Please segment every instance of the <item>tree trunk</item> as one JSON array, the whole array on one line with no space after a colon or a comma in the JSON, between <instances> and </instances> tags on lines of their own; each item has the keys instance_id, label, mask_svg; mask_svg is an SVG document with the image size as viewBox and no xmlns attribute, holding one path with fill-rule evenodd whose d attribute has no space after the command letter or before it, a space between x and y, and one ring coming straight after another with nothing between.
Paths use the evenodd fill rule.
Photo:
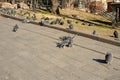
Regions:
<instances>
[{"instance_id":1,"label":"tree trunk","mask_svg":"<svg viewBox=\"0 0 120 80\"><path fill-rule=\"evenodd\" d=\"M59 10L58 5L59 5L58 0L51 0L52 2L52 11L50 11L54 14L59 14Z\"/></svg>"},{"instance_id":2,"label":"tree trunk","mask_svg":"<svg viewBox=\"0 0 120 80\"><path fill-rule=\"evenodd\" d=\"M15 0L12 0L12 4L15 4Z\"/></svg>"},{"instance_id":3,"label":"tree trunk","mask_svg":"<svg viewBox=\"0 0 120 80\"><path fill-rule=\"evenodd\" d=\"M73 8L74 6L73 7L74 3L75 0L69 0L67 1L66 2L67 8Z\"/></svg>"}]
</instances>

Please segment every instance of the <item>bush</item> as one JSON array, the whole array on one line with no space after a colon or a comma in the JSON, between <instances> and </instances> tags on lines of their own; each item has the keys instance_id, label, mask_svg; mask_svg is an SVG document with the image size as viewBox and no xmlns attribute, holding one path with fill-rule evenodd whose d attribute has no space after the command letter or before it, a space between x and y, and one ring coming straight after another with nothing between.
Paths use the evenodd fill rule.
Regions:
<instances>
[{"instance_id":1,"label":"bush","mask_svg":"<svg viewBox=\"0 0 120 80\"><path fill-rule=\"evenodd\" d=\"M96 2L91 2L89 6L89 8L91 13L100 13L104 11L104 10L102 2L98 1Z\"/></svg>"}]
</instances>

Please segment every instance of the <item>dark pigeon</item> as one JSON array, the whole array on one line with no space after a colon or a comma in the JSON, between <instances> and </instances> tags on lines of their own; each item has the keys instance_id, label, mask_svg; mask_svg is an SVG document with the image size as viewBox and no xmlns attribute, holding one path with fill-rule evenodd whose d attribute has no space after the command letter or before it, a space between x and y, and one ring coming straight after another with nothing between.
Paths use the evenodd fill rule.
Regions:
<instances>
[{"instance_id":1,"label":"dark pigeon","mask_svg":"<svg viewBox=\"0 0 120 80\"><path fill-rule=\"evenodd\" d=\"M61 21L62 20L57 18L56 20L56 24L60 24Z\"/></svg>"},{"instance_id":2,"label":"dark pigeon","mask_svg":"<svg viewBox=\"0 0 120 80\"><path fill-rule=\"evenodd\" d=\"M71 23L69 26L70 31L71 30L73 29L73 25Z\"/></svg>"},{"instance_id":3,"label":"dark pigeon","mask_svg":"<svg viewBox=\"0 0 120 80\"><path fill-rule=\"evenodd\" d=\"M115 30L113 34L115 38L118 38L118 32Z\"/></svg>"},{"instance_id":4,"label":"dark pigeon","mask_svg":"<svg viewBox=\"0 0 120 80\"><path fill-rule=\"evenodd\" d=\"M36 15L34 13L32 17L33 20L37 20Z\"/></svg>"},{"instance_id":5,"label":"dark pigeon","mask_svg":"<svg viewBox=\"0 0 120 80\"><path fill-rule=\"evenodd\" d=\"M77 24L78 24L78 21L74 22Z\"/></svg>"},{"instance_id":6,"label":"dark pigeon","mask_svg":"<svg viewBox=\"0 0 120 80\"><path fill-rule=\"evenodd\" d=\"M96 35L96 30L94 30L93 33L93 35Z\"/></svg>"},{"instance_id":7,"label":"dark pigeon","mask_svg":"<svg viewBox=\"0 0 120 80\"><path fill-rule=\"evenodd\" d=\"M60 25L64 25L64 22L62 21L61 20Z\"/></svg>"},{"instance_id":8,"label":"dark pigeon","mask_svg":"<svg viewBox=\"0 0 120 80\"><path fill-rule=\"evenodd\" d=\"M41 27L42 26L45 24L45 19L46 18L42 17L40 23Z\"/></svg>"},{"instance_id":9,"label":"dark pigeon","mask_svg":"<svg viewBox=\"0 0 120 80\"><path fill-rule=\"evenodd\" d=\"M88 27L89 26L94 26L94 24L93 23L89 23Z\"/></svg>"},{"instance_id":10,"label":"dark pigeon","mask_svg":"<svg viewBox=\"0 0 120 80\"><path fill-rule=\"evenodd\" d=\"M88 23L84 22L83 21L82 25L86 25Z\"/></svg>"},{"instance_id":11,"label":"dark pigeon","mask_svg":"<svg viewBox=\"0 0 120 80\"><path fill-rule=\"evenodd\" d=\"M16 32L18 29L19 28L17 24L13 27L13 32Z\"/></svg>"},{"instance_id":12,"label":"dark pigeon","mask_svg":"<svg viewBox=\"0 0 120 80\"><path fill-rule=\"evenodd\" d=\"M62 18L65 20L65 17Z\"/></svg>"},{"instance_id":13,"label":"dark pigeon","mask_svg":"<svg viewBox=\"0 0 120 80\"><path fill-rule=\"evenodd\" d=\"M72 47L73 43L73 38L74 40L75 36L71 37L72 36L62 36L64 37L60 37L61 42L57 44L57 47L62 48L66 47L64 46L68 47Z\"/></svg>"},{"instance_id":14,"label":"dark pigeon","mask_svg":"<svg viewBox=\"0 0 120 80\"><path fill-rule=\"evenodd\" d=\"M72 15L73 18L77 18L77 15L75 14Z\"/></svg>"},{"instance_id":15,"label":"dark pigeon","mask_svg":"<svg viewBox=\"0 0 120 80\"><path fill-rule=\"evenodd\" d=\"M112 60L112 54L111 53L107 53L105 56L105 60L107 64L110 64Z\"/></svg>"},{"instance_id":16,"label":"dark pigeon","mask_svg":"<svg viewBox=\"0 0 120 80\"><path fill-rule=\"evenodd\" d=\"M67 23L70 24L73 22L71 20L67 20Z\"/></svg>"}]
</instances>

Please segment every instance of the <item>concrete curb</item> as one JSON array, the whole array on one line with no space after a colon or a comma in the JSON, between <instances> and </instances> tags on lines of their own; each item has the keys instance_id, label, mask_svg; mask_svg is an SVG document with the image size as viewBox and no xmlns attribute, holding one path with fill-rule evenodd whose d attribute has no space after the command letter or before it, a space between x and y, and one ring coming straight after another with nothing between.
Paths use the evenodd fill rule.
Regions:
<instances>
[{"instance_id":1,"label":"concrete curb","mask_svg":"<svg viewBox=\"0 0 120 80\"><path fill-rule=\"evenodd\" d=\"M120 46L120 42L115 41L104 38L92 35L80 32L72 30L68 30L63 28L50 25L45 24L44 26L46 27L55 29L63 31L69 33L76 34L80 36L86 37L91 39L99 41L110 44L117 46ZM22 21L24 20L16 17L15 17L7 15L1 14L1 16L13 19L20 21ZM39 23L37 22L31 21L30 23L37 25L39 25Z\"/></svg>"},{"instance_id":2,"label":"concrete curb","mask_svg":"<svg viewBox=\"0 0 120 80\"><path fill-rule=\"evenodd\" d=\"M16 17L15 17L3 14L1 14L1 16L13 19L20 21L24 20Z\"/></svg>"}]
</instances>

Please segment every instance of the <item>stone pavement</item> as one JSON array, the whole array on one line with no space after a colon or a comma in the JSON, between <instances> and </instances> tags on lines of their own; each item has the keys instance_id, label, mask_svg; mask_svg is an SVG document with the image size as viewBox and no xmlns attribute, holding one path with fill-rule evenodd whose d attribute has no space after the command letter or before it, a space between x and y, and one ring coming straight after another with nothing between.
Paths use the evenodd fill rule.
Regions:
<instances>
[{"instance_id":1,"label":"stone pavement","mask_svg":"<svg viewBox=\"0 0 120 80\"><path fill-rule=\"evenodd\" d=\"M74 36L74 35L66 33L62 31L56 30L41 26L39 26L31 24L24 24L18 21L17 21L7 18L0 17L0 80L120 80L120 47L100 42L87 38L79 36L74 37L74 44L72 48L68 48L60 49L56 47L56 43L59 42L59 37L66 35L69 35ZM112 52L114 57L112 63L109 65L106 64L98 61L103 60L106 52ZM19 27L19 28L17 32L12 32L13 26L17 23Z\"/></svg>"}]
</instances>

